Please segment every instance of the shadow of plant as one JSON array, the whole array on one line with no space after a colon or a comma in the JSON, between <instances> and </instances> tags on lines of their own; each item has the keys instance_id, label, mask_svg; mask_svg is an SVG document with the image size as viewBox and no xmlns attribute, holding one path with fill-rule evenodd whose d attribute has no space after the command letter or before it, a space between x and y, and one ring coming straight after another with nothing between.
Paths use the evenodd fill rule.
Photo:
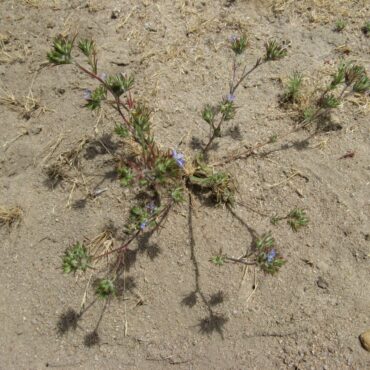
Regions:
<instances>
[{"instance_id":1,"label":"shadow of plant","mask_svg":"<svg viewBox=\"0 0 370 370\"><path fill-rule=\"evenodd\" d=\"M151 233L146 233L139 237L138 240L138 251L141 253L146 253L147 256L152 260L153 260L161 254L161 249L157 243L150 243L150 241Z\"/></svg>"},{"instance_id":2,"label":"shadow of plant","mask_svg":"<svg viewBox=\"0 0 370 370\"><path fill-rule=\"evenodd\" d=\"M46 179L44 179L43 184L50 190L52 190L62 183L66 176L65 170L63 168L59 163L53 163L44 169L43 173L44 172L46 176Z\"/></svg>"},{"instance_id":3,"label":"shadow of plant","mask_svg":"<svg viewBox=\"0 0 370 370\"><path fill-rule=\"evenodd\" d=\"M72 209L76 210L80 210L85 208L87 204L87 200L86 198L82 198L80 199L79 199L73 202L72 207Z\"/></svg>"},{"instance_id":4,"label":"shadow of plant","mask_svg":"<svg viewBox=\"0 0 370 370\"><path fill-rule=\"evenodd\" d=\"M116 296L119 297L123 297L126 291L130 291L131 292L135 287L136 289L136 284L134 278L129 276L124 278L120 277L116 279L114 284L115 286L116 292Z\"/></svg>"},{"instance_id":5,"label":"shadow of plant","mask_svg":"<svg viewBox=\"0 0 370 370\"><path fill-rule=\"evenodd\" d=\"M220 315L210 312L209 316L205 317L204 319L200 320L199 327L199 329L202 334L207 334L209 335L216 331L223 339L223 334L224 326L228 320L224 315Z\"/></svg>"},{"instance_id":6,"label":"shadow of plant","mask_svg":"<svg viewBox=\"0 0 370 370\"><path fill-rule=\"evenodd\" d=\"M85 150L84 158L88 160L91 160L100 155L103 155L108 153L112 153L116 152L119 146L117 143L112 140L113 135L111 134L103 134L101 137L93 141L89 142L89 143Z\"/></svg>"},{"instance_id":7,"label":"shadow of plant","mask_svg":"<svg viewBox=\"0 0 370 370\"><path fill-rule=\"evenodd\" d=\"M230 136L233 140L240 141L244 138L243 137L241 131L240 126L236 125L237 126L230 127L226 130L225 135L226 136Z\"/></svg>"},{"instance_id":8,"label":"shadow of plant","mask_svg":"<svg viewBox=\"0 0 370 370\"><path fill-rule=\"evenodd\" d=\"M70 330L76 331L78 324L79 319L80 321L81 315L71 308L68 309L68 310L61 314L61 315L57 323L57 331L58 335L63 335L65 334Z\"/></svg>"},{"instance_id":9,"label":"shadow of plant","mask_svg":"<svg viewBox=\"0 0 370 370\"><path fill-rule=\"evenodd\" d=\"M181 304L187 306L191 308L195 306L197 302L197 292L195 291L193 292L192 292L187 295L182 299Z\"/></svg>"},{"instance_id":10,"label":"shadow of plant","mask_svg":"<svg viewBox=\"0 0 370 370\"><path fill-rule=\"evenodd\" d=\"M78 313L77 311L71 308L61 314L56 326L57 332L58 335L62 336L71 330L75 331L78 328L83 329L79 326L79 322L83 316L90 308L94 306L98 299L94 299L91 303ZM100 324L102 320L108 304L109 304L109 298L105 302L97 322L94 329L89 333L84 336L84 342L85 346L90 347L94 346L100 342L98 331Z\"/></svg>"},{"instance_id":11,"label":"shadow of plant","mask_svg":"<svg viewBox=\"0 0 370 370\"><path fill-rule=\"evenodd\" d=\"M224 295L223 291L219 291L219 292L212 294L208 302L210 306L214 306L223 303L225 299L225 293Z\"/></svg>"},{"instance_id":12,"label":"shadow of plant","mask_svg":"<svg viewBox=\"0 0 370 370\"><path fill-rule=\"evenodd\" d=\"M93 331L85 335L84 340L84 345L89 348L99 344L100 342L100 338L99 334L97 330L93 330Z\"/></svg>"},{"instance_id":13,"label":"shadow of plant","mask_svg":"<svg viewBox=\"0 0 370 370\"><path fill-rule=\"evenodd\" d=\"M200 274L199 267L195 252L195 240L193 231L192 208L192 201L191 194L189 194L188 223L189 236L190 244L191 260L193 264L195 279L195 289L182 299L181 304L190 308L194 307L199 301L205 306L208 312L207 317L200 320L198 325L202 334L211 334L216 331L223 339L223 327L228 320L225 315L216 313L213 310L212 306L216 305L224 301L224 295L222 291L220 291L212 295L208 301L200 286Z\"/></svg>"}]
</instances>

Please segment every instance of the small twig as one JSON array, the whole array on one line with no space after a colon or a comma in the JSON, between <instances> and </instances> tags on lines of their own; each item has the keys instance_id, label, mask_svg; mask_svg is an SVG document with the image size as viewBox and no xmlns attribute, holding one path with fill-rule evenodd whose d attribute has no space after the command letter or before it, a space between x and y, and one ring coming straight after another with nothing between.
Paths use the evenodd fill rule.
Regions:
<instances>
[{"instance_id":1,"label":"small twig","mask_svg":"<svg viewBox=\"0 0 370 370\"><path fill-rule=\"evenodd\" d=\"M245 281L246 276L248 271L248 265L245 265L243 269L243 275L240 283L239 290L241 289Z\"/></svg>"},{"instance_id":2,"label":"small twig","mask_svg":"<svg viewBox=\"0 0 370 370\"><path fill-rule=\"evenodd\" d=\"M64 138L63 134L61 134L55 143L51 148L51 149L47 155L45 156L41 162L41 165L45 163L53 154L57 148L63 140Z\"/></svg>"},{"instance_id":3,"label":"small twig","mask_svg":"<svg viewBox=\"0 0 370 370\"><path fill-rule=\"evenodd\" d=\"M298 331L290 331L292 332L280 333L266 333L268 332L262 333L258 333L253 335L249 335L245 336L248 338L259 337L282 337L294 335L298 333Z\"/></svg>"},{"instance_id":4,"label":"small twig","mask_svg":"<svg viewBox=\"0 0 370 370\"><path fill-rule=\"evenodd\" d=\"M29 131L28 130L24 130L14 138L9 141L5 142L3 145L4 150L6 151L8 149L9 145L13 143L19 139L20 138L24 136L29 134Z\"/></svg>"},{"instance_id":5,"label":"small twig","mask_svg":"<svg viewBox=\"0 0 370 370\"><path fill-rule=\"evenodd\" d=\"M72 200L73 193L77 185L76 181L73 181L73 185L71 190L67 201L66 208L70 208L71 204L71 200Z\"/></svg>"},{"instance_id":6,"label":"small twig","mask_svg":"<svg viewBox=\"0 0 370 370\"><path fill-rule=\"evenodd\" d=\"M91 272L89 279L86 285L82 300L80 307L80 312L84 309L86 302L87 297L87 293L90 283L90 282L92 278L93 272Z\"/></svg>"},{"instance_id":7,"label":"small twig","mask_svg":"<svg viewBox=\"0 0 370 370\"><path fill-rule=\"evenodd\" d=\"M116 252L121 251L126 251L131 242L135 240L140 233L141 230L139 229L127 242L123 244L119 247L110 251L108 251L100 255L93 257L93 260L95 260L99 259Z\"/></svg>"},{"instance_id":8,"label":"small twig","mask_svg":"<svg viewBox=\"0 0 370 370\"><path fill-rule=\"evenodd\" d=\"M299 172L295 172L287 178L279 182L272 184L267 184L268 187L271 188L281 185L287 182L294 177L298 175L300 175L300 173Z\"/></svg>"},{"instance_id":9,"label":"small twig","mask_svg":"<svg viewBox=\"0 0 370 370\"><path fill-rule=\"evenodd\" d=\"M245 257L238 258L230 257L226 256L225 259L228 260L235 262L241 263L245 265L256 265L256 261L249 261L244 258Z\"/></svg>"},{"instance_id":10,"label":"small twig","mask_svg":"<svg viewBox=\"0 0 370 370\"><path fill-rule=\"evenodd\" d=\"M252 291L248 297L247 296L246 303L248 303L250 301L252 296L253 296L257 289L258 284L257 281L257 271L255 266L254 269L254 276Z\"/></svg>"},{"instance_id":11,"label":"small twig","mask_svg":"<svg viewBox=\"0 0 370 370\"><path fill-rule=\"evenodd\" d=\"M342 156L338 158L338 160L350 158L353 158L355 156L355 152L352 150L348 150L350 151L346 151L348 152Z\"/></svg>"},{"instance_id":12,"label":"small twig","mask_svg":"<svg viewBox=\"0 0 370 370\"><path fill-rule=\"evenodd\" d=\"M249 71L245 72L246 67L244 67L243 73L242 75L236 84L230 88L230 94L232 94L233 95L239 86L246 78L249 75L256 69L265 62L260 58L258 58L255 64Z\"/></svg>"}]
</instances>

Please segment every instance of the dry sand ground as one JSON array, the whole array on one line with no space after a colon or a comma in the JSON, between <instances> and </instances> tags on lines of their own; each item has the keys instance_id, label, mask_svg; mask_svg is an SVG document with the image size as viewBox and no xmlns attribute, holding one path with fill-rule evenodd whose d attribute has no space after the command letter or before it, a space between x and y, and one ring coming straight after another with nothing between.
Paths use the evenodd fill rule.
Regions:
<instances>
[{"instance_id":1,"label":"dry sand ground","mask_svg":"<svg viewBox=\"0 0 370 370\"><path fill-rule=\"evenodd\" d=\"M118 230L112 241L118 243L130 204L130 194L121 188L114 175L111 154L117 148L117 138L110 136L113 122L108 113L97 117L82 108L82 90L94 84L71 67L45 67L46 54L55 34L76 30L84 37L93 36L100 48L100 69L110 72L128 71L136 75L136 96L146 100L153 110L156 136L163 145L174 148L182 139L181 150L191 154L191 137L206 138L207 132L198 114L204 104L218 100L227 90L232 55L225 42L231 34L246 32L252 42L244 59L251 65L261 53L265 39L273 37L291 44L285 60L266 65L254 74L237 95L238 112L230 134L222 139L214 156L218 157L239 145L255 143L275 133L285 132L292 125L291 112L279 108L278 97L289 74L295 70L303 71L309 84L330 73L341 56L359 61L370 71L370 39L362 34L361 27L370 17L369 1L280 0L272 2L237 0L193 1L189 0L127 1L1 0L0 5L0 207L22 207L24 217L17 227L0 229L1 250L0 269L0 369L75 369L370 369L370 354L359 345L358 334L370 328L369 260L370 246L370 141L369 100L356 99L340 107L334 118L338 129L316 134L305 146L289 145L264 157L256 156L227 165L226 169L237 177L240 200L263 214L285 214L296 206L306 209L310 219L309 227L296 234L282 221L278 227L270 225L269 218L239 206L235 207L236 218L224 209L204 208L195 197L191 237L187 205L173 213L160 234L143 243L142 252L126 274L127 292L104 309L104 302L96 302L73 329L66 326L80 306L88 277L64 277L60 271L61 257L66 247L79 240L93 240L109 223ZM211 265L209 258L221 249L231 255L241 255L252 239L249 228L261 233L271 229L288 263L276 277L257 276L257 289L253 290L254 272L231 264L218 269ZM49 184L44 170L59 159L64 157L67 176L60 184ZM333 33L334 22L339 18L347 19L347 26L343 33ZM300 131L289 138L288 144L304 140L310 133ZM218 305L208 306L200 297L217 299L220 291L224 299ZM198 300L192 307L183 300L198 289ZM337 160L349 150L355 151L354 158ZM88 197L95 189L108 189L98 197ZM92 345L97 338L91 334L98 323L99 344ZM79 156L78 170L74 166L71 151ZM87 303L93 299L92 292L88 290ZM120 10L112 20L111 15L114 9Z\"/></svg>"}]
</instances>

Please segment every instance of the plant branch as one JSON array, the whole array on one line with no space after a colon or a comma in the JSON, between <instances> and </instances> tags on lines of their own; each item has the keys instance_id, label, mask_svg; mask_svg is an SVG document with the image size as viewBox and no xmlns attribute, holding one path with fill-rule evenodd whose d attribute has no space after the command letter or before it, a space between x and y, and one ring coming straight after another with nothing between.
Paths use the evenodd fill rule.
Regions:
<instances>
[{"instance_id":1,"label":"plant branch","mask_svg":"<svg viewBox=\"0 0 370 370\"><path fill-rule=\"evenodd\" d=\"M232 94L232 96L240 85L245 79L247 77L255 70L261 65L265 62L260 58L258 58L255 64L249 71L245 72L246 68L245 66L242 75L236 84L230 88L230 94Z\"/></svg>"},{"instance_id":2,"label":"plant branch","mask_svg":"<svg viewBox=\"0 0 370 370\"><path fill-rule=\"evenodd\" d=\"M222 115L219 123L216 127L212 127L213 131L211 136L210 139L207 144L203 150L203 154L207 153L208 149L209 151L210 146L214 140L219 134L221 127L221 126L224 121L224 115Z\"/></svg>"},{"instance_id":3,"label":"plant branch","mask_svg":"<svg viewBox=\"0 0 370 370\"><path fill-rule=\"evenodd\" d=\"M257 262L255 261L247 261L244 257L238 258L231 257L225 256L225 259L228 260L235 262L241 263L245 265L256 265Z\"/></svg>"}]
</instances>

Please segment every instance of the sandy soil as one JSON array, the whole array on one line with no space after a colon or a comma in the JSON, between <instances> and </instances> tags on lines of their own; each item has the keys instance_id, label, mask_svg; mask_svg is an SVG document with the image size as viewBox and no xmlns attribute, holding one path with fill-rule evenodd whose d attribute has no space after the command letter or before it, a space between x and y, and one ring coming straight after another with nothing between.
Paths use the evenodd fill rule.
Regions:
<instances>
[{"instance_id":1,"label":"sandy soil","mask_svg":"<svg viewBox=\"0 0 370 370\"><path fill-rule=\"evenodd\" d=\"M110 73L125 71L136 74L136 96L145 100L154 111L155 135L164 147L176 147L181 140L181 149L190 155L195 138L205 140L208 134L199 114L203 105L217 100L227 92L232 56L226 41L231 34L246 33L251 43L244 60L251 65L263 51L264 40L273 37L290 45L286 59L263 66L244 85L237 95L238 112L228 135L221 139L213 157L218 158L239 145L251 145L276 133L285 132L293 124L291 112L281 108L278 101L285 81L294 69L303 72L310 84L328 74L342 57L359 61L370 71L370 40L361 31L361 26L370 18L369 1L332 0L276 1L216 0L212 1L150 0L125 1L4 0L0 1L0 207L22 207L24 217L17 227L0 227L1 252L0 269L0 369L150 369L370 369L370 354L361 347L357 336L370 328L369 260L370 250L370 137L369 100L357 98L341 106L333 118L338 129L313 135L304 146L294 145L311 135L303 130L291 136L282 147L279 143L263 156L254 156L224 166L238 181L238 199L250 208L235 206L234 215L224 209L204 207L195 196L191 214L186 203L171 214L164 228L149 240L141 239L135 261L125 273L126 292L107 306L101 300L94 303L78 322L73 321L82 301L89 276L75 278L61 274L61 257L67 247L79 240L91 241L110 225L113 243L119 244L132 197L116 180L112 155L117 147L117 138L111 135L114 120L108 111L96 116L83 108L82 90L94 83L71 67L46 67L46 53L57 33L78 31L82 37L94 37L100 49L100 68ZM261 234L271 229L288 262L275 278L230 263L218 269L208 261L221 249L231 255L240 256L251 243L253 231ZM285 221L273 227L268 219L275 213L283 215L295 207L305 208L311 220L308 227L294 234ZM67 160L64 180L51 184L45 172L60 158ZM347 19L347 28L341 33L332 32L337 18ZM355 151L354 157L337 160L348 151ZM93 301L93 291L87 290L86 304ZM98 189L107 189L97 197L90 196Z\"/></svg>"}]
</instances>

